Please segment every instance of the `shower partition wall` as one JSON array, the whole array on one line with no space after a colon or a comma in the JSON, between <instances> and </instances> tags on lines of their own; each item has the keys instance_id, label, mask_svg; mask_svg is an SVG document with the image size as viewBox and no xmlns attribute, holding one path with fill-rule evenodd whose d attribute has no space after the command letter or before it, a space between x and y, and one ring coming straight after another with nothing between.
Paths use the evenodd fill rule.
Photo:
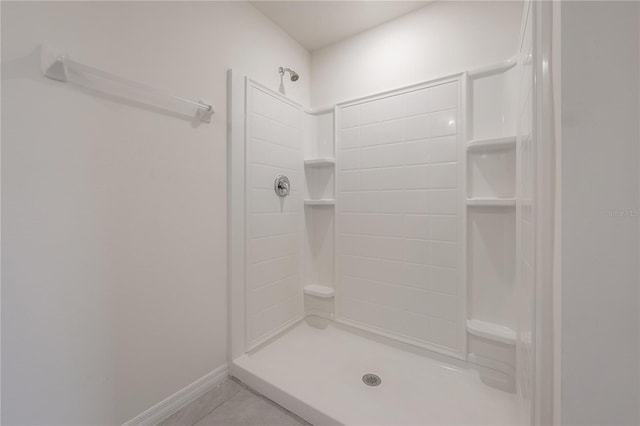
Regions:
<instances>
[{"instance_id":1,"label":"shower partition wall","mask_svg":"<svg viewBox=\"0 0 640 426\"><path fill-rule=\"evenodd\" d=\"M341 105L337 109L338 125L337 170L336 321L348 324L419 346L462 358L466 356L466 335L464 244L460 244L465 214L464 204L465 184L460 165L462 158L461 142L464 138L464 91L462 74L448 78Z\"/></svg>"},{"instance_id":2,"label":"shower partition wall","mask_svg":"<svg viewBox=\"0 0 640 426\"><path fill-rule=\"evenodd\" d=\"M240 142L229 145L229 169L231 187L229 191L229 282L240 284L229 287L230 328L230 355L232 359L250 350L302 318L303 313L301 293L302 265L301 259L302 237L302 171L303 153L301 141L305 138L306 122L301 106L247 78L239 76L230 71L228 75L229 87L229 129ZM291 183L289 196L279 197L274 190L274 179L279 175L287 175Z\"/></svg>"},{"instance_id":3,"label":"shower partition wall","mask_svg":"<svg viewBox=\"0 0 640 426\"><path fill-rule=\"evenodd\" d=\"M300 143L304 136L304 116L300 106L283 97L277 95L248 79L246 85L246 173L247 183L246 204L246 332L247 350L251 349L302 317L301 278L301 246L302 204L300 183L302 179L302 147ZM291 183L289 194L283 197L274 193L274 178L278 175L286 175Z\"/></svg>"}]
</instances>

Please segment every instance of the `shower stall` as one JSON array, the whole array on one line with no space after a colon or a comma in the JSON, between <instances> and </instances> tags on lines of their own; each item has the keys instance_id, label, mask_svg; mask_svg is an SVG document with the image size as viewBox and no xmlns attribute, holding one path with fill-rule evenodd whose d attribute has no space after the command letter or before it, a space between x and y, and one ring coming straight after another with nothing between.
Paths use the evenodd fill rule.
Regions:
<instances>
[{"instance_id":1,"label":"shower stall","mask_svg":"<svg viewBox=\"0 0 640 426\"><path fill-rule=\"evenodd\" d=\"M229 285L231 374L314 424L501 424L530 423L542 418L539 382L543 366L536 360L537 280L541 280L537 238L540 211L538 207L539 136L535 111L544 80L544 34L539 27L546 5L529 3L525 8L518 53L502 62L311 111L236 71L229 71ZM286 70L297 81L296 71L280 68L281 76Z\"/></svg>"}]
</instances>

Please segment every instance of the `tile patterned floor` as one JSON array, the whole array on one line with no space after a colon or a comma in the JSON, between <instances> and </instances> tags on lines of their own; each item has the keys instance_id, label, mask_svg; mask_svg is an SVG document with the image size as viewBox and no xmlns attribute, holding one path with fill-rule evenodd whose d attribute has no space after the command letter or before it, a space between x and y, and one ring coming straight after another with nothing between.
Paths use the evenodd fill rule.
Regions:
<instances>
[{"instance_id":1,"label":"tile patterned floor","mask_svg":"<svg viewBox=\"0 0 640 426\"><path fill-rule=\"evenodd\" d=\"M157 426L289 426L308 425L310 424L271 401L245 387L232 379L227 379L221 384L168 418Z\"/></svg>"}]
</instances>

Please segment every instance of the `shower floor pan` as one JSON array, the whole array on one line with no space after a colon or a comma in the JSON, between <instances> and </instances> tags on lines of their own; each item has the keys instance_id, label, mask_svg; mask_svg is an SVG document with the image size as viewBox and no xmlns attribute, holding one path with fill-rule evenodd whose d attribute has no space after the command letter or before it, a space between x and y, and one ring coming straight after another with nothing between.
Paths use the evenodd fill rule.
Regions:
<instances>
[{"instance_id":1,"label":"shower floor pan","mask_svg":"<svg viewBox=\"0 0 640 426\"><path fill-rule=\"evenodd\" d=\"M317 317L308 317L280 336L251 352L234 360L231 367L231 374L254 389L315 425L339 424L352 425L514 425L519 423L516 395L483 384L477 371L465 363L434 354L427 357L418 350L409 350L373 335ZM367 386L363 381L364 374L376 374L382 382L377 386Z\"/></svg>"}]
</instances>

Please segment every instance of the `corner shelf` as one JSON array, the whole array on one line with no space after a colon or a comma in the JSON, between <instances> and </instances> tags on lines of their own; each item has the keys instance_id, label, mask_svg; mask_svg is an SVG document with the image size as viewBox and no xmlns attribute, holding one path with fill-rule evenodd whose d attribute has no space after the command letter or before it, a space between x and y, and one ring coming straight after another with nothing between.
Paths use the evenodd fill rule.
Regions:
<instances>
[{"instance_id":1,"label":"corner shelf","mask_svg":"<svg viewBox=\"0 0 640 426\"><path fill-rule=\"evenodd\" d=\"M479 320L472 319L467 321L467 332L472 335L510 345L515 345L516 341L516 332L513 330L507 327Z\"/></svg>"},{"instance_id":2,"label":"corner shelf","mask_svg":"<svg viewBox=\"0 0 640 426\"><path fill-rule=\"evenodd\" d=\"M312 284L310 285L304 285L304 293L313 296L326 299L334 297L334 289L330 287L319 285Z\"/></svg>"},{"instance_id":3,"label":"corner shelf","mask_svg":"<svg viewBox=\"0 0 640 426\"><path fill-rule=\"evenodd\" d=\"M335 165L335 158L331 158L327 157L328 158L322 158L310 159L304 160L304 163L305 167L326 167Z\"/></svg>"},{"instance_id":4,"label":"corner shelf","mask_svg":"<svg viewBox=\"0 0 640 426\"><path fill-rule=\"evenodd\" d=\"M516 205L516 198L467 198L467 206L476 206L499 207L511 207Z\"/></svg>"},{"instance_id":5,"label":"corner shelf","mask_svg":"<svg viewBox=\"0 0 640 426\"><path fill-rule=\"evenodd\" d=\"M331 206L335 205L335 199L305 199L304 202L305 205L316 206L323 206L323 205L327 206Z\"/></svg>"},{"instance_id":6,"label":"corner shelf","mask_svg":"<svg viewBox=\"0 0 640 426\"><path fill-rule=\"evenodd\" d=\"M471 140L467 143L467 151L473 151L492 150L507 149L514 148L516 144L517 139L515 135L511 136L490 138L477 139Z\"/></svg>"}]
</instances>

